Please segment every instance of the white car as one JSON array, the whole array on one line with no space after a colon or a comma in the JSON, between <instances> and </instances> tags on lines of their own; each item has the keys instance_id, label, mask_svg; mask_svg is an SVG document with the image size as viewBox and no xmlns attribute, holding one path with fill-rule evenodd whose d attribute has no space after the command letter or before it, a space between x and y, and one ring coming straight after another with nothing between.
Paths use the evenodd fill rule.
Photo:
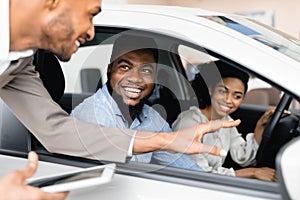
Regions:
<instances>
[{"instance_id":1,"label":"white car","mask_svg":"<svg viewBox=\"0 0 300 200\"><path fill-rule=\"evenodd\" d=\"M209 199L300 199L300 157L297 156L300 151L299 129L300 105L300 88L298 84L300 73L300 42L296 39L281 32L258 22L238 15L233 15L198 9L161 6L122 5L121 7L103 7L103 12L94 18L95 30L95 38L80 47L78 51L68 63L58 62L55 57L44 51L39 51L36 57L36 63L47 88L54 99L68 112L85 98L95 92L106 80L106 70L109 60L113 42L119 34L126 33L136 35L145 35L154 38L159 47L159 67L157 83L163 87L157 87L149 102L154 107L160 111L162 116L170 123L174 121L179 113L195 103L195 95L191 92L189 83L199 71L199 67L205 63L217 60L222 60L235 67L248 72L254 80L259 81L263 86L250 82L248 95L241 107L232 117L241 119L242 123L238 128L243 135L253 131L256 121L269 106L273 106L277 108L275 113L266 127L263 140L257 155L257 166L276 167L278 182L272 182L208 173L203 173L151 164L133 163L117 163L117 169L113 179L110 183L94 188L74 191L69 194L68 199L94 199L163 200L168 199L173 200L190 198ZM38 171L35 177L81 168L98 165L104 162L49 153L39 143L14 117L5 106L1 103L1 138L0 142L1 176L15 169L22 168L25 164L28 149L38 151L41 160ZM237 169L240 167L228 159L224 166ZM45 68L49 64L58 66L56 72L46 72L42 70L56 70L53 66ZM291 115L282 114L285 109L291 110ZM64 76L59 76L61 65ZM56 77L55 81L51 83L51 76ZM275 92L268 97L268 90ZM167 96L167 91L172 91Z\"/></svg>"}]
</instances>

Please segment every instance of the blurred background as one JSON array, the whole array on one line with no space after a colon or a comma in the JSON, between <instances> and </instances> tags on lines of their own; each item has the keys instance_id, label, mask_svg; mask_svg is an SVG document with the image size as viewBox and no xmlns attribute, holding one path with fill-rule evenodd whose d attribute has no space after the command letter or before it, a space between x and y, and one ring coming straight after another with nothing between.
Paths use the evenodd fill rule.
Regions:
<instances>
[{"instance_id":1,"label":"blurred background","mask_svg":"<svg viewBox=\"0 0 300 200\"><path fill-rule=\"evenodd\" d=\"M236 0L174 0L102 0L103 5L108 4L139 4L160 5L179 6L188 7L199 8L222 12L229 13L233 13L245 15L252 17L263 23L270 25L296 38L300 39L300 0L250 0L246 1Z\"/></svg>"}]
</instances>

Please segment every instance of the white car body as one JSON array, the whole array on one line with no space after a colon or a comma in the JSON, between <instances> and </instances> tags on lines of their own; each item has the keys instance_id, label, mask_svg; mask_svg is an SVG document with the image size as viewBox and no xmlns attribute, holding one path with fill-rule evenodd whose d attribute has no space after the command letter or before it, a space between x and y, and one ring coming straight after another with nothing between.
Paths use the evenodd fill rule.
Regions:
<instances>
[{"instance_id":1,"label":"white car body","mask_svg":"<svg viewBox=\"0 0 300 200\"><path fill-rule=\"evenodd\" d=\"M206 48L217 53L245 67L250 71L260 75L263 80L273 83L288 92L299 100L300 94L300 88L298 83L300 72L300 56L297 60L283 54L234 30L199 16L228 16L226 14L198 9L176 7L135 5L129 6L122 5L121 7L104 6L102 12L94 20L95 26L101 26L122 28L137 29L168 36ZM300 184L300 157L297 157L297 152L300 152L300 140L298 139L291 145L286 145L277 157L277 164L279 172L277 184L255 180L251 180L250 189L246 189L248 181L241 178L223 176L211 174L203 175L202 181L196 180L169 175L152 174L147 172L141 172L141 167L137 166L137 173L134 164L132 169L122 165L115 175L111 183L95 188L73 191L69 195L67 199L112 199L145 200L174 200L188 198L213 199L280 199L285 198L300 199L300 192L297 188ZM22 168L26 163L26 159L18 154L0 155L1 169L1 177L14 169ZM65 164L57 164L50 161L41 161L36 176L51 174L78 168L77 167ZM79 68L75 66L67 66L72 64L65 63L64 73L77 73ZM68 80L67 91L77 90L76 78ZM259 29L258 25L240 16L232 16L244 23ZM282 37L283 43L300 48L299 41L290 41ZM82 63L81 59L75 55L72 61ZM274 32L269 31L270 37L279 38ZM180 173L180 170L171 170L170 173ZM238 178L239 184L233 184ZM220 178L220 182L214 181ZM213 177L211 182L209 177Z\"/></svg>"}]
</instances>

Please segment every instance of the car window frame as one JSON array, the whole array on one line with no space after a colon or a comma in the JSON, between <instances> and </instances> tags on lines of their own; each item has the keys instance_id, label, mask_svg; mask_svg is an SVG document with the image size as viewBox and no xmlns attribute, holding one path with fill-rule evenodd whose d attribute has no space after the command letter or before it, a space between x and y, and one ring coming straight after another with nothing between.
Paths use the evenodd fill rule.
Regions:
<instances>
[{"instance_id":1,"label":"car window frame","mask_svg":"<svg viewBox=\"0 0 300 200\"><path fill-rule=\"evenodd\" d=\"M157 168L157 166L153 164L150 166L139 163L131 164L133 163L128 163L124 164L118 163L119 173L126 175L156 180L171 182L177 184L181 184L194 187L201 187L214 190L219 190L241 194L248 194L251 196L255 196L265 198L280 198L281 194L278 190L280 183L269 183L257 180L225 176L215 174L205 173L198 174L198 173L182 169L176 169L168 167L159 170L146 173L135 173L138 172L144 172L144 170L150 171ZM96 165L103 164L104 162L69 156L54 154L46 154L40 153L40 160L50 162L67 165L81 167L95 166ZM26 157L26 152L19 152L9 151L1 149L1 154L10 155L18 157ZM234 64L238 68L248 71L246 68L223 57L208 50L205 50L217 56L221 59L226 60ZM195 48L202 49L198 46L186 41L179 40L177 41ZM118 28L105 27L112 30L118 30ZM102 29L103 27L98 27L94 30ZM265 77L264 80L268 81Z\"/></svg>"},{"instance_id":2,"label":"car window frame","mask_svg":"<svg viewBox=\"0 0 300 200\"><path fill-rule=\"evenodd\" d=\"M235 193L244 194L245 190L249 190L249 196L254 194L260 197L266 197L271 193L273 198L280 196L280 195L276 189L278 188L278 183L270 183L257 180L237 177L224 176L222 175L207 173L199 174L192 171L181 169L177 169L169 167L164 168L157 171L151 171L153 168L161 168L154 164L130 163L122 164L118 162L118 168L122 169L120 173L125 175L136 176L143 178L147 178L155 180L165 181L169 181L173 183L199 187L204 187L210 189L216 189L213 187L208 187L209 184L217 185L225 191L229 191ZM175 53L169 57L174 59L171 65L176 65L178 66L177 70L181 73L184 73L183 77L187 78L185 72L183 69L183 65L179 57L178 58ZM211 51L206 49L204 50L219 58L225 60L240 69L245 70L246 68ZM180 40L169 36L162 36L170 39L176 40L180 43L187 45L194 48L203 50L203 48L189 42ZM151 35L156 35L157 33L152 33L144 30L140 30L136 29L135 31L142 32ZM108 27L102 27L98 26L94 29L100 31ZM176 49L178 45L174 44L172 48L174 52L177 52ZM136 173L146 171L144 170L152 172L144 173ZM90 160L85 162L90 163ZM114 28L113 28L115 30L119 30ZM263 195L264 193L268 195ZM122 31L122 29L118 29ZM176 175L174 174L176 171Z\"/></svg>"}]
</instances>

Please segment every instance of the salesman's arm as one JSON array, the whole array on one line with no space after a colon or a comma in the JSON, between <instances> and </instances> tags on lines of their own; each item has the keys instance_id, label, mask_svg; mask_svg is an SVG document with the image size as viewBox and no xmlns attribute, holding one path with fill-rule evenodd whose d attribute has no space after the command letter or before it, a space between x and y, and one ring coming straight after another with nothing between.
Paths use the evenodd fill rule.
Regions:
<instances>
[{"instance_id":1,"label":"salesman's arm","mask_svg":"<svg viewBox=\"0 0 300 200\"><path fill-rule=\"evenodd\" d=\"M105 160L123 162L126 160L127 153L132 136L135 132L131 130L122 130L103 127L99 125L83 122L71 117L57 104L50 97L32 63L33 57L28 57L11 64L10 68L1 75L5 77L1 81L6 79L8 83L0 89L0 95L3 100L16 116L37 139L44 145L47 150L51 152L83 157L100 160ZM4 84L0 82L0 87Z\"/></svg>"},{"instance_id":2,"label":"salesman's arm","mask_svg":"<svg viewBox=\"0 0 300 200\"><path fill-rule=\"evenodd\" d=\"M200 141L202 135L217 128L236 126L239 122L223 122L213 124L213 127L209 124L198 125L192 128L172 133L152 133L140 131L136 132L131 130L110 128L104 127L100 125L83 122L69 116L69 114L62 110L60 106L53 101L47 91L44 87L35 68L32 64L33 57L25 58L13 63L2 75L3 77L0 83L0 96L7 105L17 117L35 136L45 147L50 152L83 157L100 160L106 160L120 162L125 162L130 144L134 135L136 135L133 141L133 153L138 153L158 150L163 149L176 152L195 153L208 152L218 155L220 154L220 148L214 148L211 151L211 146L204 146Z\"/></svg>"}]
</instances>

